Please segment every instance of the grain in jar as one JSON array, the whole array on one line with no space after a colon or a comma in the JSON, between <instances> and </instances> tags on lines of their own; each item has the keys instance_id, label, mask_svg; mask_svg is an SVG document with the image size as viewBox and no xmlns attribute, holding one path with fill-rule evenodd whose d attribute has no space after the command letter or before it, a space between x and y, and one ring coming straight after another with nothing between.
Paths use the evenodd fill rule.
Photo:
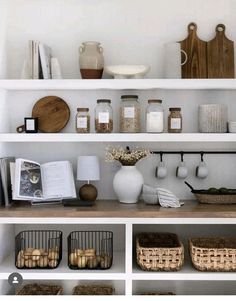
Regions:
<instances>
[{"instance_id":1,"label":"grain in jar","mask_svg":"<svg viewBox=\"0 0 236 301\"><path fill-rule=\"evenodd\" d=\"M168 132L171 133L181 133L182 131L182 123L183 123L182 119L181 108L171 108L169 109L170 113L168 117Z\"/></svg>"},{"instance_id":2,"label":"grain in jar","mask_svg":"<svg viewBox=\"0 0 236 301\"><path fill-rule=\"evenodd\" d=\"M140 109L140 105L138 101L138 96L136 95L124 95L120 97L122 101L120 109L120 132L125 133L137 133L141 131Z\"/></svg>"},{"instance_id":3,"label":"grain in jar","mask_svg":"<svg viewBox=\"0 0 236 301\"><path fill-rule=\"evenodd\" d=\"M111 133L113 130L113 111L111 105L111 100L107 99L101 99L97 100L97 105L95 109L95 129L97 133Z\"/></svg>"},{"instance_id":4,"label":"grain in jar","mask_svg":"<svg viewBox=\"0 0 236 301\"><path fill-rule=\"evenodd\" d=\"M90 133L90 120L89 109L87 108L77 108L76 121L76 132L79 133Z\"/></svg>"},{"instance_id":5,"label":"grain in jar","mask_svg":"<svg viewBox=\"0 0 236 301\"><path fill-rule=\"evenodd\" d=\"M152 99L154 100L148 100L148 105L146 111L146 132L151 133L162 133L164 130L164 110L162 106L162 100Z\"/></svg>"}]
</instances>

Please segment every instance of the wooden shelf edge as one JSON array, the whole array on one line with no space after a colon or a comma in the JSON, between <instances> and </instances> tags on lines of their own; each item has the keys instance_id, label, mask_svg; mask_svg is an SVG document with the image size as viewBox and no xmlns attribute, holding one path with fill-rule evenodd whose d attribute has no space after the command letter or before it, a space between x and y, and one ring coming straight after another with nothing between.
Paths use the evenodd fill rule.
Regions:
<instances>
[{"instance_id":1,"label":"wooden shelf edge","mask_svg":"<svg viewBox=\"0 0 236 301\"><path fill-rule=\"evenodd\" d=\"M118 201L110 200L101 200L96 201L96 205L92 207L64 207L61 205L35 207L27 204L16 203L10 207L0 209L0 218L68 218L142 218L146 219L151 218L182 218L186 219L197 218L236 218L236 205L208 205L198 204L197 201L190 200L186 201L184 206L180 208L164 208L157 206L148 206L141 202L137 204L128 205L119 203Z\"/></svg>"}]
</instances>

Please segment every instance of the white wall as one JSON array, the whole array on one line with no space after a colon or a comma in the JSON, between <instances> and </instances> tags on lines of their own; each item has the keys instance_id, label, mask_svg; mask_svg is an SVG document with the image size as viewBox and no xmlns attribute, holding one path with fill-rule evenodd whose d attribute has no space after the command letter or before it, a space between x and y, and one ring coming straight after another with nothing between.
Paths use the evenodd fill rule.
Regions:
<instances>
[{"instance_id":1,"label":"white wall","mask_svg":"<svg viewBox=\"0 0 236 301\"><path fill-rule=\"evenodd\" d=\"M5 78L6 78L7 70L6 71L7 65L7 54L6 56L7 50L7 43L6 39L7 29L7 0L1 0L0 3L0 67L0 79Z\"/></svg>"},{"instance_id":2,"label":"white wall","mask_svg":"<svg viewBox=\"0 0 236 301\"><path fill-rule=\"evenodd\" d=\"M1 243L0 252L0 264L9 254L9 253L13 251L14 249L14 239L15 235L14 230L14 226L12 225L1 224L0 229L0 239ZM1 293L1 289L0 291Z\"/></svg>"},{"instance_id":3,"label":"white wall","mask_svg":"<svg viewBox=\"0 0 236 301\"><path fill-rule=\"evenodd\" d=\"M6 295L13 294L13 291L9 285L7 280L0 280L0 289L1 295Z\"/></svg>"},{"instance_id":4,"label":"white wall","mask_svg":"<svg viewBox=\"0 0 236 301\"><path fill-rule=\"evenodd\" d=\"M8 73L10 78L18 78L27 52L27 40L32 39L39 39L52 47L54 55L58 57L61 63L65 78L79 78L78 59L78 48L81 42L88 40L96 40L101 42L105 50L105 59L107 64L129 63L142 64L149 64L152 68L149 77L162 77L163 44L172 41L179 41L185 38L187 34L187 25L194 20L198 24L199 35L202 39L209 40L214 37L216 24L223 22L226 26L229 38L236 40L235 16L236 10L236 1L232 0L144 0L48 0L7 0L10 10L8 17L7 46L8 52Z\"/></svg>"}]
</instances>

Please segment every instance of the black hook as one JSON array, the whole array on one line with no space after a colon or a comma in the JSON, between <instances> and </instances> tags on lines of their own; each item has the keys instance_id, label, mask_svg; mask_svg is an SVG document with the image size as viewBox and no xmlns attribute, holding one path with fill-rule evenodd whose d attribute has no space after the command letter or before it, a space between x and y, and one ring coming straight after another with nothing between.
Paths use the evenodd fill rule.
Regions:
<instances>
[{"instance_id":1,"label":"black hook","mask_svg":"<svg viewBox=\"0 0 236 301\"><path fill-rule=\"evenodd\" d=\"M160 162L163 162L163 152L160 152Z\"/></svg>"},{"instance_id":2,"label":"black hook","mask_svg":"<svg viewBox=\"0 0 236 301\"><path fill-rule=\"evenodd\" d=\"M203 158L204 156L204 152L202 150L201 155L201 162L205 161L204 160Z\"/></svg>"},{"instance_id":3,"label":"black hook","mask_svg":"<svg viewBox=\"0 0 236 301\"><path fill-rule=\"evenodd\" d=\"M181 156L181 162L185 161L184 160L184 152L182 151L180 152Z\"/></svg>"}]
</instances>

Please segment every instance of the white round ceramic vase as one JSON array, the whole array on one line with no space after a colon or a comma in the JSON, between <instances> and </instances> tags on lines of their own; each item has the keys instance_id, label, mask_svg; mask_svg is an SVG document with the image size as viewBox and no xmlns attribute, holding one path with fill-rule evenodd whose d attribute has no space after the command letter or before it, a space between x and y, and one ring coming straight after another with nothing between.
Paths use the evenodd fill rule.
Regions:
<instances>
[{"instance_id":1,"label":"white round ceramic vase","mask_svg":"<svg viewBox=\"0 0 236 301\"><path fill-rule=\"evenodd\" d=\"M116 174L113 180L113 188L118 198L121 203L132 204L137 203L142 190L142 187L144 182L143 177L141 173L136 167L137 166L122 166L121 168Z\"/></svg>"}]
</instances>

